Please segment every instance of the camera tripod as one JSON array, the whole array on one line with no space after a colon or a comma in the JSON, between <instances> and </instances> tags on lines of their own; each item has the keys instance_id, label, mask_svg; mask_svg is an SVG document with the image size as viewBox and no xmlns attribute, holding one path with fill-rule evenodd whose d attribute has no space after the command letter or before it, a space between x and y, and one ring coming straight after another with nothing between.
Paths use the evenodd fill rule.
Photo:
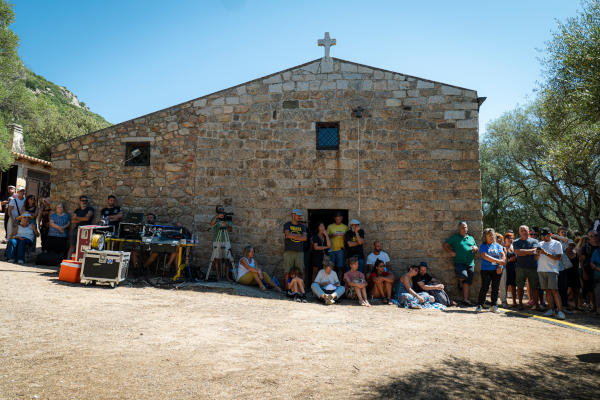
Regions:
<instances>
[{"instance_id":1,"label":"camera tripod","mask_svg":"<svg viewBox=\"0 0 600 400\"><path fill-rule=\"evenodd\" d=\"M227 268L231 269L233 276L234 274L234 258L231 251L231 245L229 241L224 241L218 240L217 242L213 242L213 249L211 257L208 266L207 272L205 278L206 282L209 278L210 274L215 259L221 259L219 258L223 253L226 257L222 259L220 274L222 276L217 276L217 280L218 279L223 277L223 273L227 274ZM231 277L235 280L235 276Z\"/></svg>"}]
</instances>

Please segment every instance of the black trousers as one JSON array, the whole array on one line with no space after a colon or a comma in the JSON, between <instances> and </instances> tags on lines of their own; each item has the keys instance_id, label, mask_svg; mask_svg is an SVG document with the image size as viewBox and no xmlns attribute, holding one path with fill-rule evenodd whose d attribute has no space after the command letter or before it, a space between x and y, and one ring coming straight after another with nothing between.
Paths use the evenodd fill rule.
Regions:
<instances>
[{"instance_id":1,"label":"black trousers","mask_svg":"<svg viewBox=\"0 0 600 400\"><path fill-rule=\"evenodd\" d=\"M559 272L558 283L558 289L561 300L562 305L564 306L568 306L568 270L564 270Z\"/></svg>"},{"instance_id":2,"label":"black trousers","mask_svg":"<svg viewBox=\"0 0 600 400\"><path fill-rule=\"evenodd\" d=\"M497 305L497 301L498 297L501 275L497 274L496 270L489 271L485 270L480 271L481 277L481 288L479 294L478 301L477 305L483 306L485 302L486 295L488 291L490 284L492 285L491 300L492 305Z\"/></svg>"}]
</instances>

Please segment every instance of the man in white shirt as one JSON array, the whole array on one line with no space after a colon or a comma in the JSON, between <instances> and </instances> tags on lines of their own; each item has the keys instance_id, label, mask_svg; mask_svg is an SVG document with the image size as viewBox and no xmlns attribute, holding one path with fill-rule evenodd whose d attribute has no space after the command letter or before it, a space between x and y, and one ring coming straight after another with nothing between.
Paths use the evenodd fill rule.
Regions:
<instances>
[{"instance_id":1,"label":"man in white shirt","mask_svg":"<svg viewBox=\"0 0 600 400\"><path fill-rule=\"evenodd\" d=\"M376 240L373 244L373 251L367 257L367 262L366 260L367 268L367 272L373 271L373 266L378 258L379 259L384 262L385 266L385 271L390 273L390 258L388 254L382 250L382 246L381 242Z\"/></svg>"},{"instance_id":2,"label":"man in white shirt","mask_svg":"<svg viewBox=\"0 0 600 400\"><path fill-rule=\"evenodd\" d=\"M552 234L548 228L542 228L540 231L540 237L541 241L537 250L538 266L537 270L540 282L540 287L546 292L549 308L542 316L549 317L554 316L556 307L557 311L555 316L559 319L564 320L565 316L562 310L561 300L558 291L558 279L560 268L560 262L563 252L561 243L559 241L552 239Z\"/></svg>"},{"instance_id":3,"label":"man in white shirt","mask_svg":"<svg viewBox=\"0 0 600 400\"><path fill-rule=\"evenodd\" d=\"M333 268L333 262L330 260L326 260L323 265L323 269L320 270L316 276L315 281L312 283L311 288L316 297L323 300L327 306L335 303L335 300L341 298L345 290L345 287L341 285L337 275Z\"/></svg>"},{"instance_id":4,"label":"man in white shirt","mask_svg":"<svg viewBox=\"0 0 600 400\"><path fill-rule=\"evenodd\" d=\"M21 210L25 202L25 189L22 187L18 187L17 190L16 196L11 199L8 205L8 216L9 218L7 234L7 238L11 236L13 232L17 231L18 223L17 219L21 214Z\"/></svg>"}]
</instances>

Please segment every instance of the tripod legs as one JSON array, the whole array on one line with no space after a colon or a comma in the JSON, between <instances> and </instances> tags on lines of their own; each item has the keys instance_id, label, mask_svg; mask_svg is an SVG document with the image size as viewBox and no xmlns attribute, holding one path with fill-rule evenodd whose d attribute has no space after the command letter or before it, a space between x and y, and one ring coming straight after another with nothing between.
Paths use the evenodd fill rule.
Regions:
<instances>
[{"instance_id":1,"label":"tripod legs","mask_svg":"<svg viewBox=\"0 0 600 400\"><path fill-rule=\"evenodd\" d=\"M234 263L234 259L231 251L231 247L229 242L214 242L213 245L213 249L210 260L208 266L206 275L205 280L209 279L210 274L214 261L221 262L217 271L217 280L223 277L224 274L227 280L235 279L235 275L234 272L235 268ZM229 277L229 271L231 271L233 276Z\"/></svg>"}]
</instances>

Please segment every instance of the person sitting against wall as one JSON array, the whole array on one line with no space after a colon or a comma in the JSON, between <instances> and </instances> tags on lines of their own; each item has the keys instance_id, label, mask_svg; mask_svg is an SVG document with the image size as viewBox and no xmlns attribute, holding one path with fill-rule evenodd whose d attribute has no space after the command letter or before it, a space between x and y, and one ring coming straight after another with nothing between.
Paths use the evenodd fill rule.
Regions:
<instances>
[{"instance_id":1,"label":"person sitting against wall","mask_svg":"<svg viewBox=\"0 0 600 400\"><path fill-rule=\"evenodd\" d=\"M287 296L299 302L307 302L306 298L304 282L302 275L300 271L297 267L293 267L289 272L287 284Z\"/></svg>"},{"instance_id":2,"label":"person sitting against wall","mask_svg":"<svg viewBox=\"0 0 600 400\"><path fill-rule=\"evenodd\" d=\"M367 257L366 261L367 267L367 271L371 271L374 272L374 265L376 260L382 260L384 263L384 271L390 272L390 259L389 254L383 251L381 242L377 239L373 244L373 250Z\"/></svg>"},{"instance_id":3,"label":"person sitting against wall","mask_svg":"<svg viewBox=\"0 0 600 400\"><path fill-rule=\"evenodd\" d=\"M177 265L178 259L178 250L177 248L169 254L163 269L163 271L168 271L172 269L174 264L176 269L180 266ZM144 269L147 271L151 265L155 262L162 253L156 251L152 251L144 263ZM189 239L191 236L190 232L178 222L172 225L175 227L182 228L183 237ZM138 258L133 259L133 263L137 263Z\"/></svg>"},{"instance_id":4,"label":"person sitting against wall","mask_svg":"<svg viewBox=\"0 0 600 400\"><path fill-rule=\"evenodd\" d=\"M47 243L47 250L55 253L59 255L63 258L65 257L68 251L68 231L71 221L70 215L65 210L63 202L59 202L56 206L56 211L50 215Z\"/></svg>"},{"instance_id":5,"label":"person sitting against wall","mask_svg":"<svg viewBox=\"0 0 600 400\"><path fill-rule=\"evenodd\" d=\"M359 269L359 259L356 257L350 257L348 261L350 270L344 274L344 279L345 285L349 293L350 298L353 298L351 291L354 292L361 306L371 307L371 305L368 301L367 293L366 289L367 287L367 283L364 275Z\"/></svg>"},{"instance_id":6,"label":"person sitting against wall","mask_svg":"<svg viewBox=\"0 0 600 400\"><path fill-rule=\"evenodd\" d=\"M263 283L263 280L267 284L272 287L278 292L283 292L272 280L268 274L259 268L254 257L254 249L251 245L244 248L243 255L239 262L237 274L237 282L243 285L258 285L261 291L266 291L267 289Z\"/></svg>"},{"instance_id":7,"label":"person sitting against wall","mask_svg":"<svg viewBox=\"0 0 600 400\"><path fill-rule=\"evenodd\" d=\"M9 262L13 262L17 261L18 264L24 264L25 254L26 248L33 245L35 238L39 236L39 234L34 224L31 223L31 218L34 217L30 214L26 213L16 217L19 224L12 234L8 241L5 256Z\"/></svg>"},{"instance_id":8,"label":"person sitting against wall","mask_svg":"<svg viewBox=\"0 0 600 400\"><path fill-rule=\"evenodd\" d=\"M408 270L400 279L396 292L397 300L400 306L413 309L420 309L425 307L427 303L434 303L434 298L425 292L417 292L412 287L412 279L418 275L419 271L419 267L415 265L411 265Z\"/></svg>"},{"instance_id":9,"label":"person sitting against wall","mask_svg":"<svg viewBox=\"0 0 600 400\"><path fill-rule=\"evenodd\" d=\"M379 258L374 261L373 271L369 275L369 285L371 288L371 293L373 298L381 298L384 304L389 304L391 300L392 288L394 281L394 277L392 273L385 271L385 262Z\"/></svg>"},{"instance_id":10,"label":"person sitting against wall","mask_svg":"<svg viewBox=\"0 0 600 400\"><path fill-rule=\"evenodd\" d=\"M451 300L445 291L445 286L434 278L428 273L428 264L425 262L420 262L418 266L419 270L418 274L412 279L413 285L413 290L416 292L425 292L433 296L436 302L446 306L456 306L455 302Z\"/></svg>"},{"instance_id":11,"label":"person sitting against wall","mask_svg":"<svg viewBox=\"0 0 600 400\"><path fill-rule=\"evenodd\" d=\"M335 301L341 298L345 291L345 287L341 285L336 273L333 269L335 264L330 259L326 259L323 264L323 268L317 274L314 281L311 286L312 291L317 298L323 300L326 305L330 305L335 303Z\"/></svg>"}]
</instances>

